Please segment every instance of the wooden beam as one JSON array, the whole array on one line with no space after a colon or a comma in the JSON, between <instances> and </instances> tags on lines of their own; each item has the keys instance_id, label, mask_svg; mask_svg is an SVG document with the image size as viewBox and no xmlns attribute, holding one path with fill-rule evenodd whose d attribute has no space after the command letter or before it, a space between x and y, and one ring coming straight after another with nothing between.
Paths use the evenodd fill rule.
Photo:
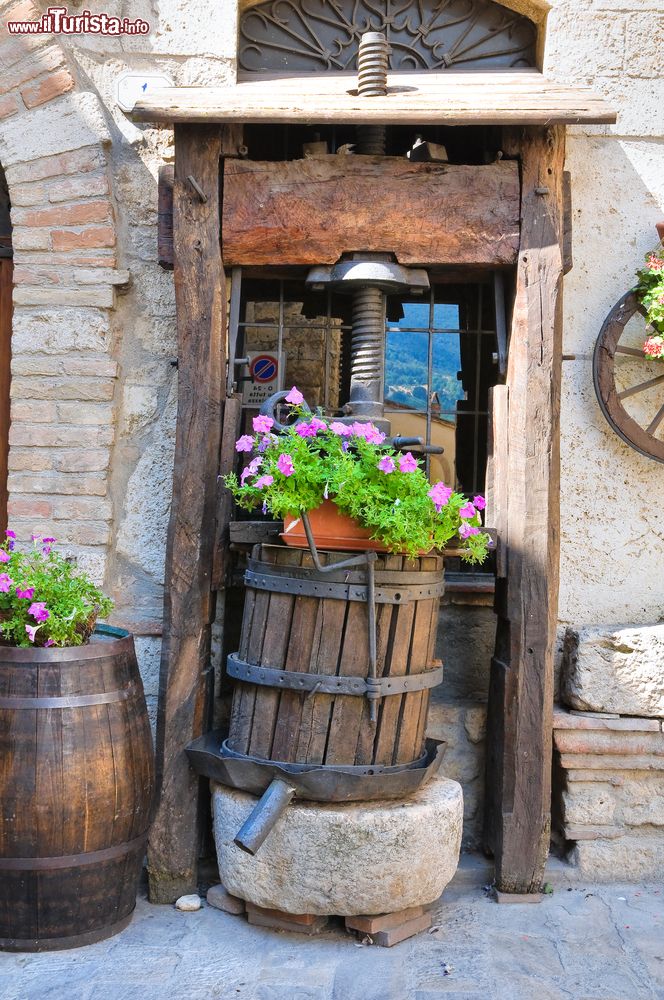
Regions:
<instances>
[{"instance_id":1,"label":"wooden beam","mask_svg":"<svg viewBox=\"0 0 664 1000\"><path fill-rule=\"evenodd\" d=\"M504 893L540 892L550 833L550 787L553 693L553 662L557 617L559 542L559 424L562 342L563 194L564 129L525 129L521 139L522 181L522 227L508 363L508 438L507 579L497 581L496 604L499 617L496 650L492 664L487 769L487 842L495 855L497 888Z\"/></svg>"},{"instance_id":2,"label":"wooden beam","mask_svg":"<svg viewBox=\"0 0 664 1000\"><path fill-rule=\"evenodd\" d=\"M156 817L150 834L148 855L150 901L165 904L196 888L200 817L199 806L199 780L189 767L185 751L186 743L206 731L211 706L210 627L215 609L211 586L218 471L221 437L221 410L225 369L225 281L220 249L219 161L221 136L219 127L181 125L175 131L174 228L175 259L174 270L178 335L178 407L172 503L166 558L164 624L157 733L157 768L160 796Z\"/></svg>"},{"instance_id":3,"label":"wooden beam","mask_svg":"<svg viewBox=\"0 0 664 1000\"><path fill-rule=\"evenodd\" d=\"M518 164L506 161L480 166L409 162L405 157L330 156L285 162L230 160L225 162L222 234L224 262L230 266L274 264L309 266L335 263L343 252L394 252L401 264L504 265L515 263L519 237L519 185Z\"/></svg>"},{"instance_id":4,"label":"wooden beam","mask_svg":"<svg viewBox=\"0 0 664 1000\"><path fill-rule=\"evenodd\" d=\"M615 123L617 114L603 98L586 87L564 84L545 78L539 71L531 69L499 69L490 71L394 72L388 73L388 91L386 95L365 99L357 93L357 79L355 73L271 74L252 73L233 86L166 88L148 93L134 105L132 116L136 121L306 124L342 124L467 125L471 124L506 125L561 123Z\"/></svg>"}]
</instances>

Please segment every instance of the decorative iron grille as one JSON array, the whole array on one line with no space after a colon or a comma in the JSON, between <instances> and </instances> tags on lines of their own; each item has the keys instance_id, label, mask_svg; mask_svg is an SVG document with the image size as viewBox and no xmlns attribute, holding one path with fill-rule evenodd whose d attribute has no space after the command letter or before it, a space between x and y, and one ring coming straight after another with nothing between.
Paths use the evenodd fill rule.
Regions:
<instances>
[{"instance_id":1,"label":"decorative iron grille","mask_svg":"<svg viewBox=\"0 0 664 1000\"><path fill-rule=\"evenodd\" d=\"M240 69L249 72L272 71L308 72L323 71L351 71L355 70L360 36L366 31L380 31L386 34L391 48L390 65L391 70L437 70L494 67L530 67L535 65L536 27L529 19L491 0L267 0L245 10L240 19L239 55Z\"/></svg>"}]
</instances>

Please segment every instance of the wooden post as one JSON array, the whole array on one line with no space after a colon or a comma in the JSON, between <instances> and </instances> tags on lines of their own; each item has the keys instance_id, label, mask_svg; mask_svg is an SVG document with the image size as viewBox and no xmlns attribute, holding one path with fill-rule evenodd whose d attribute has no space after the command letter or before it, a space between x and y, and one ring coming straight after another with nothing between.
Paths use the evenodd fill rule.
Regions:
<instances>
[{"instance_id":1,"label":"wooden post","mask_svg":"<svg viewBox=\"0 0 664 1000\"><path fill-rule=\"evenodd\" d=\"M507 454L500 457L506 463L509 490L506 514L507 577L497 581L496 606L499 618L496 646L491 673L487 751L487 803L486 842L495 855L497 889L509 893L539 892L549 844L554 649L557 617L559 542L559 422L562 342L563 198L564 128L526 128L519 139L522 164L521 238L507 372Z\"/></svg>"},{"instance_id":2,"label":"wooden post","mask_svg":"<svg viewBox=\"0 0 664 1000\"><path fill-rule=\"evenodd\" d=\"M179 895L196 890L198 849L200 837L199 780L189 767L184 746L206 730L211 709L210 628L214 613L212 570L225 370L225 334L226 288L220 245L220 208L219 185L221 135L219 126L175 125L174 234L174 268L178 337L178 407L172 503L166 558L163 649L161 658L157 743L158 808L149 839L148 860L150 901L158 903L173 902Z\"/></svg>"}]
</instances>

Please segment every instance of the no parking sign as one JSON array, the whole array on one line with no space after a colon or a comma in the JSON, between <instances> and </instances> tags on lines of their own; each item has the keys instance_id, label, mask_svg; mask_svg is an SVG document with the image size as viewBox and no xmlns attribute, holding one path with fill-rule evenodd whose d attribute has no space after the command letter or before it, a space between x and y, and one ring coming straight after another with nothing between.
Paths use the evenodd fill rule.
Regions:
<instances>
[{"instance_id":1,"label":"no parking sign","mask_svg":"<svg viewBox=\"0 0 664 1000\"><path fill-rule=\"evenodd\" d=\"M283 360L280 360L276 353L264 352L248 352L248 373L250 380L243 383L243 406L250 408L259 408L264 401L280 389L283 384Z\"/></svg>"}]
</instances>

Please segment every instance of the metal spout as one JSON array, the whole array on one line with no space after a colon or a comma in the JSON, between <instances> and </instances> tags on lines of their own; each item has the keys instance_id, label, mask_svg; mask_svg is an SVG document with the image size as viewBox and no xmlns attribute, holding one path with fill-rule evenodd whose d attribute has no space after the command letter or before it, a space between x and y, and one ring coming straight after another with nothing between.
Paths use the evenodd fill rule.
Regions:
<instances>
[{"instance_id":1,"label":"metal spout","mask_svg":"<svg viewBox=\"0 0 664 1000\"><path fill-rule=\"evenodd\" d=\"M252 856L256 854L295 795L295 788L280 779L274 779L268 787L234 838L234 843L241 849Z\"/></svg>"}]
</instances>

